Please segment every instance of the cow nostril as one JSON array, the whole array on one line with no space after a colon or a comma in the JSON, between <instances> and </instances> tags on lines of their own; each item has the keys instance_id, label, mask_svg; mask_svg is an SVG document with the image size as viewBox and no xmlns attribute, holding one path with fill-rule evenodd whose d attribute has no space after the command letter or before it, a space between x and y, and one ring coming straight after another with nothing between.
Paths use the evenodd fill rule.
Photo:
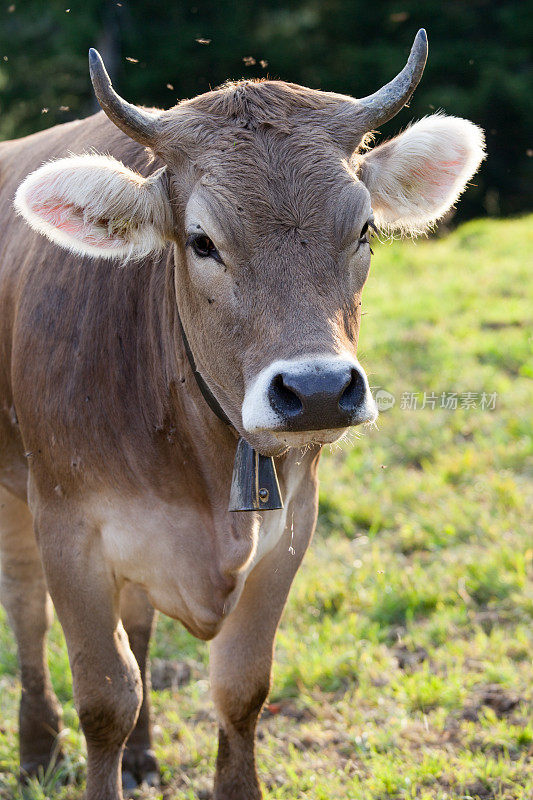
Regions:
<instances>
[{"instance_id":1,"label":"cow nostril","mask_svg":"<svg viewBox=\"0 0 533 800\"><path fill-rule=\"evenodd\" d=\"M366 390L364 379L358 369L352 368L351 373L351 380L345 388L339 400L339 406L343 411L352 412L360 407L364 401Z\"/></svg>"},{"instance_id":2,"label":"cow nostril","mask_svg":"<svg viewBox=\"0 0 533 800\"><path fill-rule=\"evenodd\" d=\"M278 374L272 381L269 390L269 398L270 402L276 411L286 417L298 416L303 408L302 402L295 392L286 386L282 374Z\"/></svg>"}]
</instances>

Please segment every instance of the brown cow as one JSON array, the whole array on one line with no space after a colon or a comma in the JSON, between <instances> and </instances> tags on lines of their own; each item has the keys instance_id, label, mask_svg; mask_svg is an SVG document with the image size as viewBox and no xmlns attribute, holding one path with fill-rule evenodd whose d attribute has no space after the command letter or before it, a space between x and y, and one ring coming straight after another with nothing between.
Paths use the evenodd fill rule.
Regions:
<instances>
[{"instance_id":1,"label":"brown cow","mask_svg":"<svg viewBox=\"0 0 533 800\"><path fill-rule=\"evenodd\" d=\"M128 787L158 772L150 741L146 659L154 607L181 621L197 637L211 640L211 686L221 725L214 795L217 800L252 800L262 797L253 760L256 719L269 690L274 637L291 582L312 535L317 513L317 466L322 444L338 439L350 425L376 419L366 376L355 357L361 316L361 295L370 265L369 225L418 233L436 221L458 197L484 157L482 132L469 122L437 114L414 124L393 140L366 152L364 136L403 108L420 79L428 50L425 32L420 31L404 71L382 89L362 101L276 81L232 83L163 112L132 107L114 93L97 52L90 55L93 84L104 113L0 145L2 235L0 265L0 497L3 600L16 635L21 669L20 749L22 773L31 775L48 762L62 719L46 665L45 642L53 601L67 640L77 708L88 749L87 799L116 800L122 796L121 763ZM228 495L238 434L263 456L274 456L285 503L280 511L228 513ZM205 401L186 353L182 325L200 376L232 425L220 420Z\"/></svg>"}]
</instances>

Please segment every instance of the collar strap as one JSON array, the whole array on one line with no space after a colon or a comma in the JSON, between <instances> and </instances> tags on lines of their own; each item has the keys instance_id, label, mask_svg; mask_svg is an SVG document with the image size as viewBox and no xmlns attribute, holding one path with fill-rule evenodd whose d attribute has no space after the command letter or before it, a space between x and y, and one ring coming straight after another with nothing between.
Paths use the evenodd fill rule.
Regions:
<instances>
[{"instance_id":1,"label":"collar strap","mask_svg":"<svg viewBox=\"0 0 533 800\"><path fill-rule=\"evenodd\" d=\"M197 369L192 352L183 327L180 316L178 316L180 327L185 349L190 366L198 386L204 399L215 415L223 422L229 426L233 427L231 422L207 384L205 380Z\"/></svg>"}]
</instances>

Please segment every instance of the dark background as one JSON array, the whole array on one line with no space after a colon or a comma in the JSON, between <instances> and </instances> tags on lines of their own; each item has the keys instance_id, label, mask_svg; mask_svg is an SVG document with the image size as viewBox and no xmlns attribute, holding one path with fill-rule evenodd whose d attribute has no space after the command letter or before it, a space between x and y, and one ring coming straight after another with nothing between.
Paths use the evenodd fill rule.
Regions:
<instances>
[{"instance_id":1,"label":"dark background","mask_svg":"<svg viewBox=\"0 0 533 800\"><path fill-rule=\"evenodd\" d=\"M442 108L448 114L468 117L486 130L489 157L459 208L456 218L509 215L533 209L533 0L395 0L303 0L289 3L285 0L191 0L187 2L75 0L30 0L4 5L0 10L0 138L15 138L96 110L88 76L87 51L90 45L100 48L118 92L134 103L165 107L237 77L278 77L313 87L363 96L378 89L403 67L417 28L426 26L431 50L424 77L409 106L381 131L388 138L412 120Z\"/></svg>"}]
</instances>

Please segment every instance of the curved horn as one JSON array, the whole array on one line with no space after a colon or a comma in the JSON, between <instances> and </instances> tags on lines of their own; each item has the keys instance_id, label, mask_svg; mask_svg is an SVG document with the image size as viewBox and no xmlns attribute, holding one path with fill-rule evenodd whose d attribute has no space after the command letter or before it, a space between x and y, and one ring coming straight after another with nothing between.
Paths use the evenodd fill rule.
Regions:
<instances>
[{"instance_id":1,"label":"curved horn","mask_svg":"<svg viewBox=\"0 0 533 800\"><path fill-rule=\"evenodd\" d=\"M92 47L89 51L89 65L91 79L97 100L102 109L111 121L132 139L144 145L150 146L156 133L158 116L129 103L120 97L114 90L100 54Z\"/></svg>"},{"instance_id":2,"label":"curved horn","mask_svg":"<svg viewBox=\"0 0 533 800\"><path fill-rule=\"evenodd\" d=\"M425 29L420 29L416 36L407 62L404 68L395 78L373 94L356 101L358 110L365 123L366 130L370 130L383 124L395 116L409 100L421 79L427 58L428 50L427 35Z\"/></svg>"},{"instance_id":3,"label":"curved horn","mask_svg":"<svg viewBox=\"0 0 533 800\"><path fill-rule=\"evenodd\" d=\"M407 62L403 70L391 81L373 94L360 99L344 98L333 119L333 127L329 126L332 134L336 140L347 152L352 153L360 143L363 135L388 121L398 113L411 97L421 78L427 58L428 48L426 30L420 29L416 36Z\"/></svg>"}]
</instances>

